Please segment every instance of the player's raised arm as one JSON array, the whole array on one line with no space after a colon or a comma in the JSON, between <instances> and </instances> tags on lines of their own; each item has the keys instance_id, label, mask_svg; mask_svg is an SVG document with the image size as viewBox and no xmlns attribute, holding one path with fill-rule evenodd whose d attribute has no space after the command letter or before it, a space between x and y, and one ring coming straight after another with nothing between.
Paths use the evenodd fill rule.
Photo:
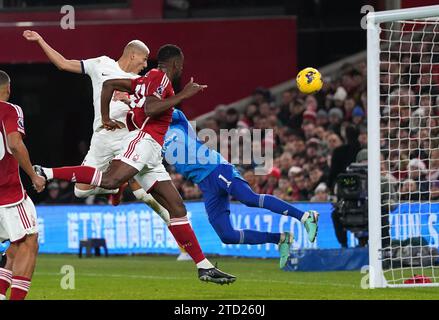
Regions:
<instances>
[{"instance_id":1,"label":"player's raised arm","mask_svg":"<svg viewBox=\"0 0 439 320\"><path fill-rule=\"evenodd\" d=\"M103 127L106 129L111 130L122 128L125 126L122 122L110 119L109 115L110 111L110 103L113 96L114 91L116 90L124 92L133 93L132 88L132 83L131 79L112 79L104 82L102 87L101 98L101 115Z\"/></svg>"},{"instance_id":2,"label":"player's raised arm","mask_svg":"<svg viewBox=\"0 0 439 320\"><path fill-rule=\"evenodd\" d=\"M76 73L82 73L81 62L78 60L69 60L67 59L49 45L37 32L29 30L25 30L23 33L23 37L29 41L37 42L43 50L46 55L53 64L59 69L65 71Z\"/></svg>"},{"instance_id":3,"label":"player's raised arm","mask_svg":"<svg viewBox=\"0 0 439 320\"><path fill-rule=\"evenodd\" d=\"M145 112L147 116L154 116L161 113L166 110L176 105L180 104L183 100L191 97L197 93L207 88L207 85L200 85L193 82L193 78L186 84L183 90L176 95L163 100L160 99L154 96L150 96L146 97L145 104Z\"/></svg>"},{"instance_id":4,"label":"player's raised arm","mask_svg":"<svg viewBox=\"0 0 439 320\"><path fill-rule=\"evenodd\" d=\"M8 145L11 152L15 159L18 161L19 165L26 173L31 179L34 186L37 192L43 191L46 182L44 178L36 174L32 167L31 161L30 160L28 151L22 139L22 134L16 131L8 134L7 139Z\"/></svg>"}]
</instances>

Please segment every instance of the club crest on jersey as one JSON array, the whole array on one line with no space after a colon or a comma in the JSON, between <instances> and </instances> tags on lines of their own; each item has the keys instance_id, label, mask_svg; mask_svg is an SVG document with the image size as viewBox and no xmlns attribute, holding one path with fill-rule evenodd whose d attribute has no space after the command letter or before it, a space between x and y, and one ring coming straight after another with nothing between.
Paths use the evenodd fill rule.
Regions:
<instances>
[{"instance_id":1,"label":"club crest on jersey","mask_svg":"<svg viewBox=\"0 0 439 320\"><path fill-rule=\"evenodd\" d=\"M24 129L24 119L22 118L18 118L17 123L19 128Z\"/></svg>"},{"instance_id":2,"label":"club crest on jersey","mask_svg":"<svg viewBox=\"0 0 439 320\"><path fill-rule=\"evenodd\" d=\"M161 85L156 89L158 90L156 90L159 95L162 96L164 90L164 86L162 85Z\"/></svg>"}]
</instances>

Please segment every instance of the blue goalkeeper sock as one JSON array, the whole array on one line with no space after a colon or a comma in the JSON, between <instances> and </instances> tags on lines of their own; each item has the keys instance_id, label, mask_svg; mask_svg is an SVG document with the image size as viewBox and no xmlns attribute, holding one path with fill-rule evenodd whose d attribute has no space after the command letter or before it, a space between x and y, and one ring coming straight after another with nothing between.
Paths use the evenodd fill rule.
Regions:
<instances>
[{"instance_id":1,"label":"blue goalkeeper sock","mask_svg":"<svg viewBox=\"0 0 439 320\"><path fill-rule=\"evenodd\" d=\"M259 206L269 210L276 213L290 216L295 218L301 221L302 215L303 217L304 212L298 209L292 205L278 198L271 195L265 194L259 194Z\"/></svg>"},{"instance_id":2,"label":"blue goalkeeper sock","mask_svg":"<svg viewBox=\"0 0 439 320\"><path fill-rule=\"evenodd\" d=\"M278 198L271 195L265 194L258 194L253 191L250 187L247 182L238 178L234 178L232 185L231 194L239 201L244 204L250 207L258 207L267 209L275 213L286 215L296 218L300 221L304 213L304 212L298 209L292 205Z\"/></svg>"},{"instance_id":3,"label":"blue goalkeeper sock","mask_svg":"<svg viewBox=\"0 0 439 320\"><path fill-rule=\"evenodd\" d=\"M240 230L242 233L242 244L262 244L269 243L278 244L280 241L280 233L260 232L261 231L247 230Z\"/></svg>"}]
</instances>

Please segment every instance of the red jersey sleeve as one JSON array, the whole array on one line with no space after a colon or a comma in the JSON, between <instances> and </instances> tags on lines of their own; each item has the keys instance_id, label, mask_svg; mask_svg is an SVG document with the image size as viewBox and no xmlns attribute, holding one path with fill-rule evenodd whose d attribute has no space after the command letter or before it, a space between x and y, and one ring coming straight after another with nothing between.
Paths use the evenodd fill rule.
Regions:
<instances>
[{"instance_id":1,"label":"red jersey sleeve","mask_svg":"<svg viewBox=\"0 0 439 320\"><path fill-rule=\"evenodd\" d=\"M9 110L6 115L4 119L5 130L7 134L14 132L19 132L23 134L24 135L25 134L24 123L24 119L22 110L19 106L13 105L11 103Z\"/></svg>"},{"instance_id":2,"label":"red jersey sleeve","mask_svg":"<svg viewBox=\"0 0 439 320\"><path fill-rule=\"evenodd\" d=\"M168 86L170 86L170 82L166 74L162 73L155 73L151 78L145 93L145 96L154 96L160 99L161 100L165 98L166 98L167 94Z\"/></svg>"}]
</instances>

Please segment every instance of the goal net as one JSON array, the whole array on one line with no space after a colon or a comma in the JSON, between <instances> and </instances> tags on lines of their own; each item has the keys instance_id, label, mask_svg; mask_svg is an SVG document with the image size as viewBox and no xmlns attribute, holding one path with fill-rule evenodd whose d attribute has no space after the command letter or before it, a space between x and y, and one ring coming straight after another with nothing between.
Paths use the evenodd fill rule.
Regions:
<instances>
[{"instance_id":1,"label":"goal net","mask_svg":"<svg viewBox=\"0 0 439 320\"><path fill-rule=\"evenodd\" d=\"M439 92L439 6L379 12L368 15L368 124L369 142L369 219L370 287L428 286L439 285Z\"/></svg>"}]
</instances>

